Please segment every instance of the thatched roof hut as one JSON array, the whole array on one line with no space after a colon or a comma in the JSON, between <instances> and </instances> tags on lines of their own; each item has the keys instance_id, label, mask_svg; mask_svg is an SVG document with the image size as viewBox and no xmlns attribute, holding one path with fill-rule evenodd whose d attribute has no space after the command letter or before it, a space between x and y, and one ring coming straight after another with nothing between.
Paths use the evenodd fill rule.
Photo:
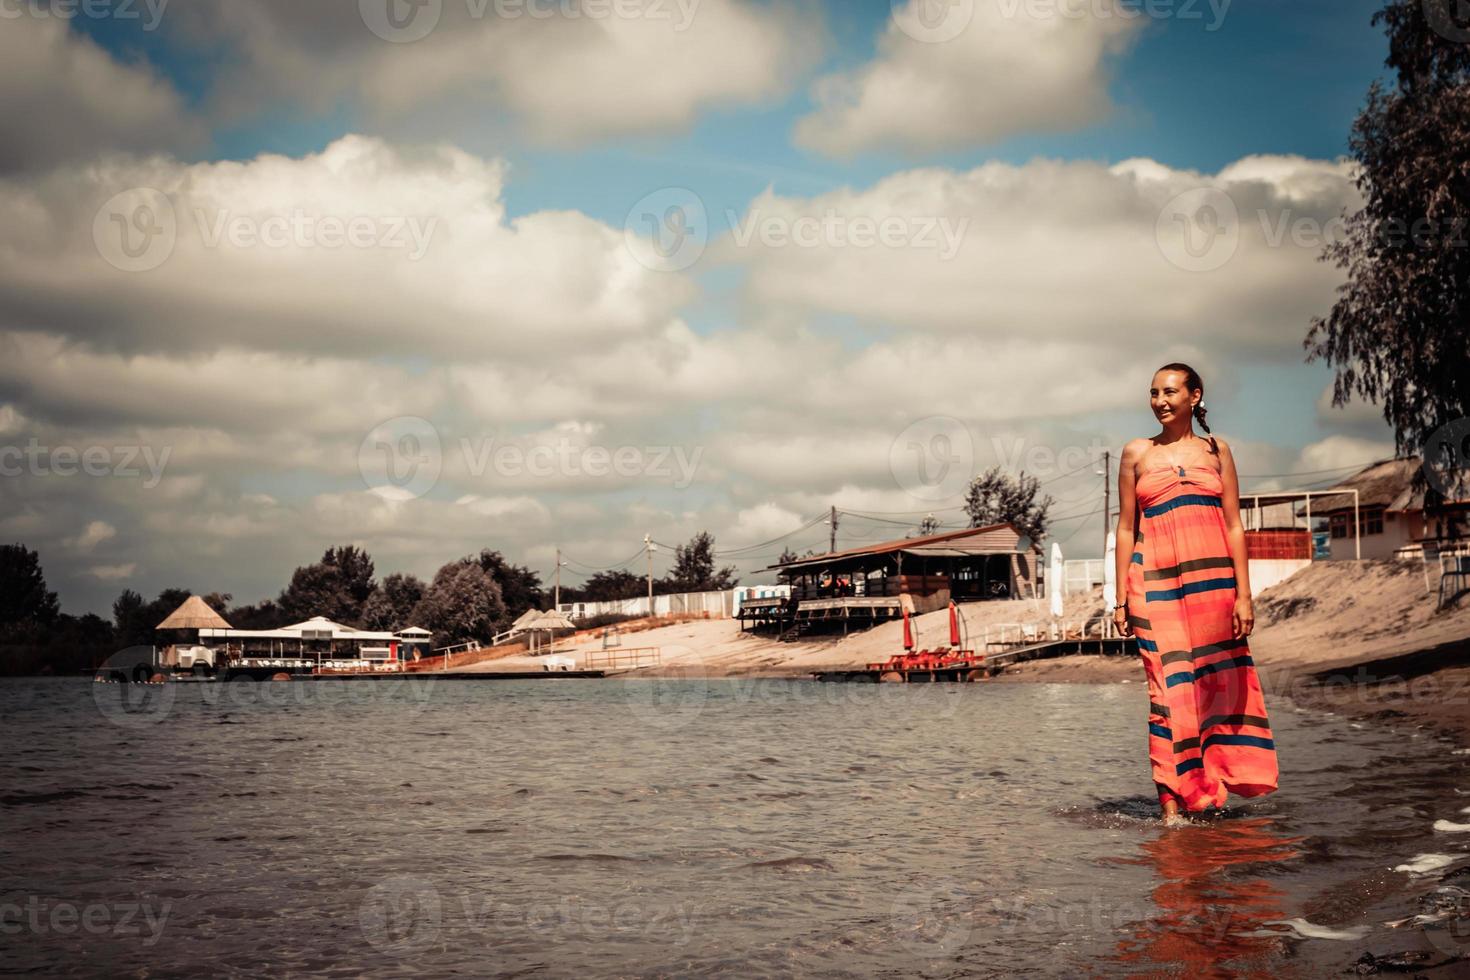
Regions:
<instances>
[{"instance_id":1,"label":"thatched roof hut","mask_svg":"<svg viewBox=\"0 0 1470 980\"><path fill-rule=\"evenodd\" d=\"M224 619L199 597L192 595L155 628L160 629L231 629L230 625Z\"/></svg>"},{"instance_id":2,"label":"thatched roof hut","mask_svg":"<svg viewBox=\"0 0 1470 980\"><path fill-rule=\"evenodd\" d=\"M546 614L533 606L520 615L510 626L511 631L523 631L534 621Z\"/></svg>"},{"instance_id":3,"label":"thatched roof hut","mask_svg":"<svg viewBox=\"0 0 1470 980\"><path fill-rule=\"evenodd\" d=\"M561 612L553 610L537 614L537 617L522 625L524 630L574 630L578 627Z\"/></svg>"}]
</instances>

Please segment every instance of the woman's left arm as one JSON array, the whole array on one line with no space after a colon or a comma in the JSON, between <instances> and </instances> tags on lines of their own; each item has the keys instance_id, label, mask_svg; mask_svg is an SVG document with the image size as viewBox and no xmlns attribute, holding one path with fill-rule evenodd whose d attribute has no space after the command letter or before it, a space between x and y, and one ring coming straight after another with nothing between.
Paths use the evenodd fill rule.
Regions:
<instances>
[{"instance_id":1,"label":"woman's left arm","mask_svg":"<svg viewBox=\"0 0 1470 980\"><path fill-rule=\"evenodd\" d=\"M1223 439L1217 439L1222 470L1222 502L1227 542L1235 575L1237 596L1232 616L1234 638L1245 638L1252 632L1254 623L1245 532L1240 517L1238 477L1231 450Z\"/></svg>"}]
</instances>

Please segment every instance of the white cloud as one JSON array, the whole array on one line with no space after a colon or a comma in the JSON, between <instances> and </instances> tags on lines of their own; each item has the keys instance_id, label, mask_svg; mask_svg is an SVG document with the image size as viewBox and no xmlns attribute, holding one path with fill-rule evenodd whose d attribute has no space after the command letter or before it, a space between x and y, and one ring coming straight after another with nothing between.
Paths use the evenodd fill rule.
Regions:
<instances>
[{"instance_id":1,"label":"white cloud","mask_svg":"<svg viewBox=\"0 0 1470 980\"><path fill-rule=\"evenodd\" d=\"M0 269L0 329L43 329L122 350L184 352L226 346L368 358L386 354L474 359L512 356L541 358L553 343L607 342L658 332L693 291L688 279L639 266L619 230L575 212L542 211L507 221L502 196L506 166L450 147L398 148L377 139L347 136L300 160L266 154L251 161L189 164L163 158L124 160L27 179L0 180L0 210L13 217L0 230L0 248L10 256ZM149 267L128 272L139 255Z\"/></svg>"},{"instance_id":2,"label":"white cloud","mask_svg":"<svg viewBox=\"0 0 1470 980\"><path fill-rule=\"evenodd\" d=\"M135 575L138 565L135 561L121 564L109 565L99 565L91 566L88 570L88 574L101 581L108 582L131 578Z\"/></svg>"},{"instance_id":3,"label":"white cloud","mask_svg":"<svg viewBox=\"0 0 1470 980\"><path fill-rule=\"evenodd\" d=\"M896 173L868 188L797 199L767 191L753 200L749 210L782 227L817 228L814 245L771 245L756 235L743 248L732 233L715 244L713 256L747 269L750 300L761 307L852 318L878 327L985 340L1003 345L1024 336L1035 358L1063 341L1086 346L1105 340L1110 350L1155 351L1186 344L1244 355L1298 351L1312 315L1328 309L1342 273L1317 257L1341 210L1359 201L1347 164L1288 157L1252 157L1214 175L1176 169L1151 161L1128 161L1115 167L1038 159L1022 166L992 163L963 172L933 167ZM1187 210L1188 228L1170 219L1182 194L1217 195L1236 215L1226 236L1206 238L1200 211ZM865 221L870 229L891 224L897 233L888 244L851 235ZM1187 229L1197 251L1213 240L1209 269L1200 272L1182 237ZM940 219L962 232L952 258L944 258ZM953 360L935 357L930 372L953 373Z\"/></svg>"},{"instance_id":4,"label":"white cloud","mask_svg":"<svg viewBox=\"0 0 1470 980\"><path fill-rule=\"evenodd\" d=\"M929 0L913 0L897 9L879 38L876 58L858 69L823 77L812 88L816 111L797 122L796 137L801 144L827 154L843 156L866 150L889 149L917 153L982 145L1025 132L1070 130L1102 122L1112 110L1107 91L1109 57L1124 50L1141 29L1139 19L1120 16L1111 0L1105 8L1112 16L1068 16L1052 7L1050 15L1031 12L1035 4L976 1L973 18L954 39L931 42L917 9ZM971 9L965 4L948 7L948 16L957 16Z\"/></svg>"},{"instance_id":5,"label":"white cloud","mask_svg":"<svg viewBox=\"0 0 1470 980\"><path fill-rule=\"evenodd\" d=\"M400 415L429 415L439 400L431 380L427 385L402 368L339 358L233 350L182 357L155 353L126 356L72 343L52 335L28 332L0 334L0 386L21 394L33 415L174 428L173 439L191 440L182 429L274 432L289 430L297 434L352 431L365 433L375 422Z\"/></svg>"},{"instance_id":6,"label":"white cloud","mask_svg":"<svg viewBox=\"0 0 1470 980\"><path fill-rule=\"evenodd\" d=\"M1315 473L1337 469L1342 470L1341 476L1351 475L1349 468L1361 467L1372 461L1394 458L1395 452L1392 440L1375 440L1346 435L1334 435L1309 444L1301 449L1299 458L1302 471Z\"/></svg>"},{"instance_id":7,"label":"white cloud","mask_svg":"<svg viewBox=\"0 0 1470 980\"><path fill-rule=\"evenodd\" d=\"M67 541L68 546L79 553L89 553L95 549L97 545L116 536L116 529L104 521L95 520L88 523L82 532Z\"/></svg>"},{"instance_id":8,"label":"white cloud","mask_svg":"<svg viewBox=\"0 0 1470 980\"><path fill-rule=\"evenodd\" d=\"M233 68L221 72L214 86L216 110L230 117L252 112L271 102L303 103L322 113L349 99L388 132L447 132L508 117L535 137L558 145L623 134L661 132L685 128L705 109L769 102L787 92L821 46L820 22L794 4L723 0L618 0L617 4L457 3L418 7L414 25L433 28L412 43L387 42L370 31L356 3L332 5L273 2L244 4L214 0L178 11L177 21L185 38L228 45L237 53Z\"/></svg>"},{"instance_id":9,"label":"white cloud","mask_svg":"<svg viewBox=\"0 0 1470 980\"><path fill-rule=\"evenodd\" d=\"M64 19L21 14L4 16L0 32L0 172L34 170L65 161L86 159L106 150L155 151L200 146L205 139L202 124L190 114L178 93L146 63L125 64L117 61L90 39L69 30Z\"/></svg>"}]
</instances>

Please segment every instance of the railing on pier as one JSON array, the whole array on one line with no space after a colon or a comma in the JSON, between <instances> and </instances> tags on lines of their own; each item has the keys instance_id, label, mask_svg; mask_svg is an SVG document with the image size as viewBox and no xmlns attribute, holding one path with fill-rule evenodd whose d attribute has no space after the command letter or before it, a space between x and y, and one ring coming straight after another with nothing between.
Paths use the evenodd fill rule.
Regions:
<instances>
[{"instance_id":1,"label":"railing on pier","mask_svg":"<svg viewBox=\"0 0 1470 980\"><path fill-rule=\"evenodd\" d=\"M631 668L661 666L661 647L624 648L616 647L599 650L590 651L583 655L582 669Z\"/></svg>"},{"instance_id":2,"label":"railing on pier","mask_svg":"<svg viewBox=\"0 0 1470 980\"><path fill-rule=\"evenodd\" d=\"M991 624L985 628L982 646L985 650L1058 640L1081 639L1104 639L1117 636L1110 617L1093 617L1080 620L1041 621L1030 623L1013 623Z\"/></svg>"}]
</instances>

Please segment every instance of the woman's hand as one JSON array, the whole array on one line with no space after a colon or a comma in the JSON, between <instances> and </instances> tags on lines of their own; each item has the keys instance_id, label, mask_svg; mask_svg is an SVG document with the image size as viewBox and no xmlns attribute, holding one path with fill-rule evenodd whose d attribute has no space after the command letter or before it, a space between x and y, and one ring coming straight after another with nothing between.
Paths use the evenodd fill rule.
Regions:
<instances>
[{"instance_id":1,"label":"woman's hand","mask_svg":"<svg viewBox=\"0 0 1470 980\"><path fill-rule=\"evenodd\" d=\"M1132 635L1132 629L1131 625L1128 621L1128 613L1126 603L1118 605L1114 610L1113 615L1113 624L1120 635L1126 637Z\"/></svg>"},{"instance_id":2,"label":"woman's hand","mask_svg":"<svg viewBox=\"0 0 1470 980\"><path fill-rule=\"evenodd\" d=\"M1252 603L1249 597L1237 597L1232 614L1232 625L1234 638L1241 639L1248 637L1252 632L1254 624L1254 619Z\"/></svg>"}]
</instances>

